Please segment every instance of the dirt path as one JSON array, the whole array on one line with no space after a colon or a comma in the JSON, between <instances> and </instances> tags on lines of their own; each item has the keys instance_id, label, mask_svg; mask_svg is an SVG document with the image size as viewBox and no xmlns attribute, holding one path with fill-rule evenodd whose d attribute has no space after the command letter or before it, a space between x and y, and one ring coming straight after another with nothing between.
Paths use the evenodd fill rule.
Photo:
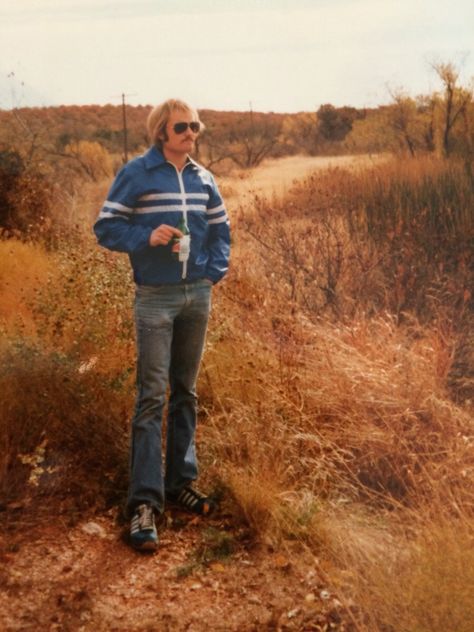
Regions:
<instances>
[{"instance_id":1,"label":"dirt path","mask_svg":"<svg viewBox=\"0 0 474 632\"><path fill-rule=\"evenodd\" d=\"M350 156L327 157L291 156L278 159L266 160L256 169L249 171L242 171L230 176L219 178L219 185L228 204L244 203L258 194L268 197L275 195L279 197L297 180L302 180L314 171L334 167L343 167L347 168L366 167L374 164L382 158L378 156L360 155Z\"/></svg>"},{"instance_id":2,"label":"dirt path","mask_svg":"<svg viewBox=\"0 0 474 632\"><path fill-rule=\"evenodd\" d=\"M26 539L24 533L11 534L1 542L0 601L0 629L7 631L101 631L118 630L236 632L268 630L351 630L342 605L323 583L316 558L297 549L278 551L269 546L256 547L244 529L238 529L222 514L207 522L181 515L167 515L167 524L161 528L160 551L152 556L135 553L123 542L123 531L110 515L91 516L89 520L68 528L67 519L53 516L50 524L36 527Z\"/></svg>"}]
</instances>

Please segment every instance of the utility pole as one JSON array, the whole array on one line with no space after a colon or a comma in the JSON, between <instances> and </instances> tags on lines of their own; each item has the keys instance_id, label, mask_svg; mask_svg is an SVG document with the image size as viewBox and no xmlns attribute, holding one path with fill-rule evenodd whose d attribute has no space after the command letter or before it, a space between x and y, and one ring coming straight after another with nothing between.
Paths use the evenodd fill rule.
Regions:
<instances>
[{"instance_id":1,"label":"utility pole","mask_svg":"<svg viewBox=\"0 0 474 632\"><path fill-rule=\"evenodd\" d=\"M123 159L124 165L128 160L128 155L127 132L126 110L125 99L126 95L122 92L122 104L123 126L123 147L124 147Z\"/></svg>"},{"instance_id":2,"label":"utility pole","mask_svg":"<svg viewBox=\"0 0 474 632\"><path fill-rule=\"evenodd\" d=\"M126 103L125 98L131 96L135 96L136 93L132 94L128 94L122 93L120 97L122 101L122 115L123 137L123 156L122 160L124 165L128 160L128 132L127 128L126 107Z\"/></svg>"}]
</instances>

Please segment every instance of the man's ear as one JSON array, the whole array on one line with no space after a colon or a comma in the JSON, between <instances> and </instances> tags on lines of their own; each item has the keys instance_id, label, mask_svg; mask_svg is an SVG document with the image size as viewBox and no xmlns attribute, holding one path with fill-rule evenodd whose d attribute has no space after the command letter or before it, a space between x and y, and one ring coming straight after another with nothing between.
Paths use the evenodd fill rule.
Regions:
<instances>
[{"instance_id":1,"label":"man's ear","mask_svg":"<svg viewBox=\"0 0 474 632\"><path fill-rule=\"evenodd\" d=\"M165 142L169 140L169 138L166 130L166 126L165 126L162 131L158 134L158 138L161 142Z\"/></svg>"}]
</instances>

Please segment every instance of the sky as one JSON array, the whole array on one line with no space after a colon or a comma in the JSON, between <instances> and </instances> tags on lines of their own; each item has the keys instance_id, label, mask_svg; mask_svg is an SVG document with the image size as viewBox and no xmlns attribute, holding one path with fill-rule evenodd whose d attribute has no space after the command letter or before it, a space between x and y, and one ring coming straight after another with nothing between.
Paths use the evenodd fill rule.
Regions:
<instances>
[{"instance_id":1,"label":"sky","mask_svg":"<svg viewBox=\"0 0 474 632\"><path fill-rule=\"evenodd\" d=\"M122 93L130 104L157 104L170 97L183 99L198 109L273 111L278 112L313 111L326 102L338 106L371 107L390 102L390 91L401 90L412 96L431 93L441 87L432 63L453 61L460 70L460 81L466 86L474 75L474 2L467 0L0 0L0 109L28 106L120 103Z\"/></svg>"}]
</instances>

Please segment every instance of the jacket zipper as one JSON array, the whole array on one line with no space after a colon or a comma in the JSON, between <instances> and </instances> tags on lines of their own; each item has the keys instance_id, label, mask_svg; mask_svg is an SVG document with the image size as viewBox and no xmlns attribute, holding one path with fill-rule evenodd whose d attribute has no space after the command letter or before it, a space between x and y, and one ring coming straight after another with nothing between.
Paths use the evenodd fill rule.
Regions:
<instances>
[{"instance_id":1,"label":"jacket zipper","mask_svg":"<svg viewBox=\"0 0 474 632\"><path fill-rule=\"evenodd\" d=\"M178 168L173 163L169 163L175 168L178 178L182 200L183 208L182 212L185 225L189 228L187 218L187 209L186 196L183 178L182 176L182 172L186 166L185 164L182 171L178 170ZM187 275L187 260L183 262L182 279L186 279Z\"/></svg>"}]
</instances>

